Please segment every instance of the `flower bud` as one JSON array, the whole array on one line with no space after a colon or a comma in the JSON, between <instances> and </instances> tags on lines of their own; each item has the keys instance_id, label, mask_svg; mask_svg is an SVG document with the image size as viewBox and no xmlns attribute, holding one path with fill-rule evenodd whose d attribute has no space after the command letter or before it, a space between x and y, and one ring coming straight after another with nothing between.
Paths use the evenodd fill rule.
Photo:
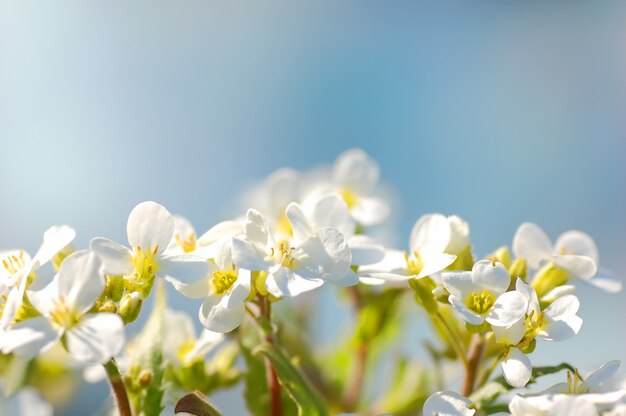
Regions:
<instances>
[{"instance_id":1,"label":"flower bud","mask_svg":"<svg viewBox=\"0 0 626 416\"><path fill-rule=\"evenodd\" d=\"M445 270L462 270L471 271L474 264L474 257L471 250L471 245L468 245L464 250L457 254L456 260L450 265Z\"/></svg>"},{"instance_id":2,"label":"flower bud","mask_svg":"<svg viewBox=\"0 0 626 416\"><path fill-rule=\"evenodd\" d=\"M117 312L117 307L115 303L111 300L107 300L101 304L98 308L98 312L104 312L113 313Z\"/></svg>"},{"instance_id":3,"label":"flower bud","mask_svg":"<svg viewBox=\"0 0 626 416\"><path fill-rule=\"evenodd\" d=\"M533 352L535 349L536 345L536 341L534 338L528 342L526 342L522 343L517 346L519 350L525 354L529 354Z\"/></svg>"},{"instance_id":4,"label":"flower bud","mask_svg":"<svg viewBox=\"0 0 626 416\"><path fill-rule=\"evenodd\" d=\"M105 291L107 297L115 302L119 302L123 296L124 290L124 280L123 276L107 276L106 286Z\"/></svg>"},{"instance_id":5,"label":"flower bud","mask_svg":"<svg viewBox=\"0 0 626 416\"><path fill-rule=\"evenodd\" d=\"M138 384L140 388L145 388L149 386L152 382L153 378L153 375L151 371L147 370L142 370L139 375L137 379Z\"/></svg>"},{"instance_id":6,"label":"flower bud","mask_svg":"<svg viewBox=\"0 0 626 416\"><path fill-rule=\"evenodd\" d=\"M517 258L509 268L509 272L512 280L516 280L518 277L525 281L527 277L527 261L523 258Z\"/></svg>"},{"instance_id":7,"label":"flower bud","mask_svg":"<svg viewBox=\"0 0 626 416\"><path fill-rule=\"evenodd\" d=\"M488 256L488 260L495 261L502 263L507 269L511 267L511 256L508 247L504 246L496 250L495 252Z\"/></svg>"},{"instance_id":8,"label":"flower bud","mask_svg":"<svg viewBox=\"0 0 626 416\"><path fill-rule=\"evenodd\" d=\"M531 286L535 289L539 298L540 298L551 290L559 286L561 286L567 283L569 279L569 275L565 270L558 267L552 263L548 263L541 269L537 273L531 282Z\"/></svg>"},{"instance_id":9,"label":"flower bud","mask_svg":"<svg viewBox=\"0 0 626 416\"><path fill-rule=\"evenodd\" d=\"M420 279L410 279L409 282L410 287L412 288L415 294L415 298L416 302L424 308L428 313L432 314L438 312L438 304L433 293L433 289L436 287L433 281L429 277L425 277Z\"/></svg>"},{"instance_id":10,"label":"flower bud","mask_svg":"<svg viewBox=\"0 0 626 416\"><path fill-rule=\"evenodd\" d=\"M126 324L128 324L136 320L139 315L141 308L142 304L142 300L141 296L138 292L134 292L129 294L124 295L121 300L119 306L119 310L118 312Z\"/></svg>"}]
</instances>

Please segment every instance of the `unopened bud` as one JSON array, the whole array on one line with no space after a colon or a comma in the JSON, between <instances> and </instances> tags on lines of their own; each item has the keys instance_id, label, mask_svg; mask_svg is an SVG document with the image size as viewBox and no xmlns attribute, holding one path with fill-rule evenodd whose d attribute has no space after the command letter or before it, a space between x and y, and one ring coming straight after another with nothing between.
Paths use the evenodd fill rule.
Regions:
<instances>
[{"instance_id":1,"label":"unopened bud","mask_svg":"<svg viewBox=\"0 0 626 416\"><path fill-rule=\"evenodd\" d=\"M511 267L511 256L508 247L504 246L496 250L495 252L488 256L488 260L495 261L502 263L507 269Z\"/></svg>"},{"instance_id":2,"label":"unopened bud","mask_svg":"<svg viewBox=\"0 0 626 416\"><path fill-rule=\"evenodd\" d=\"M519 350L525 354L529 354L533 352L535 350L536 344L536 340L533 338L531 341L522 343L517 346Z\"/></svg>"},{"instance_id":3,"label":"unopened bud","mask_svg":"<svg viewBox=\"0 0 626 416\"><path fill-rule=\"evenodd\" d=\"M120 302L118 312L126 324L128 324L136 320L139 315L141 309L142 303L142 299L141 295L137 292L132 292L134 293L127 294L123 296Z\"/></svg>"},{"instance_id":4,"label":"unopened bud","mask_svg":"<svg viewBox=\"0 0 626 416\"><path fill-rule=\"evenodd\" d=\"M425 277L420 279L410 279L409 284L415 294L415 301L424 308L428 313L432 314L438 312L438 304L432 291L437 287L429 277Z\"/></svg>"},{"instance_id":5,"label":"unopened bud","mask_svg":"<svg viewBox=\"0 0 626 416\"><path fill-rule=\"evenodd\" d=\"M509 268L509 272L512 280L516 280L517 276L523 280L526 281L527 275L527 261L523 258L517 258Z\"/></svg>"},{"instance_id":6,"label":"unopened bud","mask_svg":"<svg viewBox=\"0 0 626 416\"><path fill-rule=\"evenodd\" d=\"M558 267L552 263L548 263L541 269L537 273L531 282L531 286L536 290L537 294L540 298L551 290L567 283L569 279L568 273L563 269Z\"/></svg>"},{"instance_id":7,"label":"unopened bud","mask_svg":"<svg viewBox=\"0 0 626 416\"><path fill-rule=\"evenodd\" d=\"M153 375L151 371L147 370L142 370L139 375L137 379L138 384L141 388L145 388L149 386L152 382L153 378Z\"/></svg>"},{"instance_id":8,"label":"unopened bud","mask_svg":"<svg viewBox=\"0 0 626 416\"><path fill-rule=\"evenodd\" d=\"M471 250L472 249L471 245L467 245L467 247L459 253L454 253L458 255L457 256L456 260L450 265L445 270L462 270L471 271L474 264L474 257Z\"/></svg>"},{"instance_id":9,"label":"unopened bud","mask_svg":"<svg viewBox=\"0 0 626 416\"><path fill-rule=\"evenodd\" d=\"M106 287L105 292L107 297L115 302L119 302L123 296L124 290L124 280L123 276L107 276Z\"/></svg>"}]
</instances>

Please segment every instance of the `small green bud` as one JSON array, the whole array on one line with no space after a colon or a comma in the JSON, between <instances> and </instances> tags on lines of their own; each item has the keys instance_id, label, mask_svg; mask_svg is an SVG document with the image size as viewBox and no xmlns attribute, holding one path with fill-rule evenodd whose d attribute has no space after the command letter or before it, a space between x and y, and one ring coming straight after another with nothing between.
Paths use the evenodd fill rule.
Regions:
<instances>
[{"instance_id":1,"label":"small green bud","mask_svg":"<svg viewBox=\"0 0 626 416\"><path fill-rule=\"evenodd\" d=\"M508 247L504 246L497 249L497 250L487 257L490 261L494 262L496 261L502 263L507 269L511 267L511 256Z\"/></svg>"},{"instance_id":2,"label":"small green bud","mask_svg":"<svg viewBox=\"0 0 626 416\"><path fill-rule=\"evenodd\" d=\"M436 286L432 280L428 276L420 279L410 279L409 284L415 294L416 303L423 307L428 313L433 314L438 311L438 304L434 294L432 293Z\"/></svg>"},{"instance_id":3,"label":"small green bud","mask_svg":"<svg viewBox=\"0 0 626 416\"><path fill-rule=\"evenodd\" d=\"M145 388L149 386L152 382L153 378L153 375L151 371L147 370L142 370L139 374L137 381L140 388Z\"/></svg>"},{"instance_id":4,"label":"small green bud","mask_svg":"<svg viewBox=\"0 0 626 416\"><path fill-rule=\"evenodd\" d=\"M107 300L101 304L98 309L98 312L103 312L116 313L117 311L117 307L115 303L111 300Z\"/></svg>"},{"instance_id":5,"label":"small green bud","mask_svg":"<svg viewBox=\"0 0 626 416\"><path fill-rule=\"evenodd\" d=\"M525 354L529 354L533 352L535 349L536 345L536 341L533 337L533 339L527 342L524 342L518 345L519 350Z\"/></svg>"},{"instance_id":6,"label":"small green bud","mask_svg":"<svg viewBox=\"0 0 626 416\"><path fill-rule=\"evenodd\" d=\"M509 272L512 280L514 280L518 277L525 281L527 277L527 261L523 258L517 258L509 268Z\"/></svg>"},{"instance_id":7,"label":"small green bud","mask_svg":"<svg viewBox=\"0 0 626 416\"><path fill-rule=\"evenodd\" d=\"M142 299L141 295L137 292L132 292L134 293L127 294L123 296L120 302L118 312L126 324L128 324L136 320L139 315L141 309L142 303Z\"/></svg>"},{"instance_id":8,"label":"small green bud","mask_svg":"<svg viewBox=\"0 0 626 416\"><path fill-rule=\"evenodd\" d=\"M471 250L471 245L468 245L464 250L459 253L452 253L457 255L456 260L450 265L445 270L462 270L471 271L474 264L474 257Z\"/></svg>"},{"instance_id":9,"label":"small green bud","mask_svg":"<svg viewBox=\"0 0 626 416\"><path fill-rule=\"evenodd\" d=\"M107 276L107 279L105 291L107 297L115 302L119 302L123 296L124 290L124 280L123 276Z\"/></svg>"},{"instance_id":10,"label":"small green bud","mask_svg":"<svg viewBox=\"0 0 626 416\"><path fill-rule=\"evenodd\" d=\"M531 283L531 285L536 291L539 298L540 298L551 290L559 286L561 286L567 283L569 279L568 273L563 269L558 267L551 262L550 262L537 272Z\"/></svg>"}]
</instances>

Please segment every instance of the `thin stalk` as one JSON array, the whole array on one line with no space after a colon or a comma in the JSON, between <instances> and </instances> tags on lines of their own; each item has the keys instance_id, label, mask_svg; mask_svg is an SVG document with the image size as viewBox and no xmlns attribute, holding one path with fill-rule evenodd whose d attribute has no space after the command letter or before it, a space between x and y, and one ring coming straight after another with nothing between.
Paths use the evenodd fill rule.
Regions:
<instances>
[{"instance_id":1,"label":"thin stalk","mask_svg":"<svg viewBox=\"0 0 626 416\"><path fill-rule=\"evenodd\" d=\"M448 324L443 316L438 312L434 316L436 317L449 334L452 344L461 360L467 369L469 362L468 364L467 353L464 347L457 337L453 330Z\"/></svg>"},{"instance_id":2,"label":"thin stalk","mask_svg":"<svg viewBox=\"0 0 626 416\"><path fill-rule=\"evenodd\" d=\"M126 389L122 377L115 361L112 357L108 362L103 365L106 371L107 377L111 387L112 393L116 402L120 416L132 416L132 413Z\"/></svg>"},{"instance_id":3,"label":"thin stalk","mask_svg":"<svg viewBox=\"0 0 626 416\"><path fill-rule=\"evenodd\" d=\"M486 383L500 361L503 357L504 353L500 354L497 354L492 361L489 366L483 373L481 376L477 385L478 388L481 387L486 384Z\"/></svg>"},{"instance_id":4,"label":"thin stalk","mask_svg":"<svg viewBox=\"0 0 626 416\"><path fill-rule=\"evenodd\" d=\"M369 355L369 348L367 344L360 341L356 347L355 362L350 383L349 381L345 402L347 411L350 412L355 410L358 404L360 398L364 383L368 357ZM347 288L353 302L354 308L358 316L364 306L364 302L363 297L357 286L352 286Z\"/></svg>"},{"instance_id":5,"label":"thin stalk","mask_svg":"<svg viewBox=\"0 0 626 416\"><path fill-rule=\"evenodd\" d=\"M282 416L282 406L280 386L275 368L269 359L267 357L265 360L267 383L270 394L270 416ZM271 303L267 297L263 297L259 299L260 315L265 318L271 327ZM273 335L273 330L271 329L268 331L262 331L264 341L271 345L275 345L275 341Z\"/></svg>"},{"instance_id":6,"label":"thin stalk","mask_svg":"<svg viewBox=\"0 0 626 416\"><path fill-rule=\"evenodd\" d=\"M462 391L463 396L469 396L473 392L477 376L477 372L484 347L484 338L476 333L472 340L468 357L464 381Z\"/></svg>"}]
</instances>

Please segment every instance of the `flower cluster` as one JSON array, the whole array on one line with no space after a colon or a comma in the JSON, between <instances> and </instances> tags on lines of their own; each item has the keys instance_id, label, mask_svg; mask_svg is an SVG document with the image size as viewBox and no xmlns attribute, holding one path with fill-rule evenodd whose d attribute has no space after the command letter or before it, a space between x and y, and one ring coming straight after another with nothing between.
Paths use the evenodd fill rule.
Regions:
<instances>
[{"instance_id":1,"label":"flower cluster","mask_svg":"<svg viewBox=\"0 0 626 416\"><path fill-rule=\"evenodd\" d=\"M381 182L378 164L359 148L342 153L332 167L308 172L282 168L245 194L246 211L198 235L189 220L152 201L139 203L129 214L126 230L128 246L103 237L92 238L87 249L75 250L71 245L76 233L68 226L54 226L44 233L43 243L33 258L20 249L0 253L0 350L4 361L41 363L49 352L60 348L68 357L62 368L81 368L87 380L109 379L120 415L155 414L174 404L172 411L198 414L213 406L201 396L184 393L197 390L206 394L244 382L249 410L255 414L289 414L299 408L299 414L358 411L437 415L491 414L504 409L514 415L573 414L625 414L626 391L596 392L600 385L619 364L613 361L585 379L570 365L534 368L529 357L542 342L564 341L579 333L584 320L578 314L580 302L575 293L578 282L585 282L609 292L621 291L620 280L598 269L599 253L591 236L579 231L567 231L553 243L537 224L523 223L513 237L511 247L502 247L482 257L472 251L469 224L458 216L431 212L417 217L405 250L389 247L384 234L394 208L388 188ZM363 394L373 348L382 348L403 314L417 313L401 300L408 293L431 323L440 341L427 343L434 370L424 363L414 370L424 382L417 383L407 375L407 361L399 361L397 381L375 401ZM280 306L297 304L294 299L328 284L351 299L356 319L354 334L332 354L323 357L310 351L301 336L310 319ZM32 392L37 364L21 373L21 389L1 393L0 407L48 405ZM189 316L166 307L165 284L198 304L198 322L205 328L198 337ZM568 369L568 381L538 395L512 393L544 375ZM449 380L441 365L447 362L457 362L462 368L460 395L451 391L432 391ZM137 320L150 297L155 305L140 334L127 342L124 327ZM9 365L0 365L0 374L9 379ZM500 365L503 378L491 377ZM241 370L237 357L242 356L246 369ZM254 393L265 397L255 402Z\"/></svg>"}]
</instances>

